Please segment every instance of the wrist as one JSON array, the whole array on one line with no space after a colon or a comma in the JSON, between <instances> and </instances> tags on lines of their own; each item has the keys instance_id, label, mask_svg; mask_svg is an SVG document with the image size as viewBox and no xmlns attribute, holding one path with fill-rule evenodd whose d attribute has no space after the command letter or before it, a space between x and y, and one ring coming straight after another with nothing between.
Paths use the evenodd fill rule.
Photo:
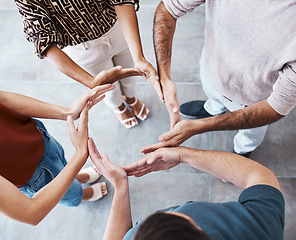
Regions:
<instances>
[{"instance_id":1,"label":"wrist","mask_svg":"<svg viewBox=\"0 0 296 240\"><path fill-rule=\"evenodd\" d=\"M189 130L192 135L204 133L210 131L209 127L209 118L204 118L206 119L189 120Z\"/></svg>"},{"instance_id":2,"label":"wrist","mask_svg":"<svg viewBox=\"0 0 296 240\"><path fill-rule=\"evenodd\" d=\"M142 52L138 52L140 53L135 54L135 56L133 56L133 60L135 64L138 62L147 61L144 56Z\"/></svg>"},{"instance_id":3,"label":"wrist","mask_svg":"<svg viewBox=\"0 0 296 240\"><path fill-rule=\"evenodd\" d=\"M114 186L115 192L119 194L126 194L127 191L128 193L129 188L128 181L128 177L126 176L125 178L115 181Z\"/></svg>"},{"instance_id":4,"label":"wrist","mask_svg":"<svg viewBox=\"0 0 296 240\"><path fill-rule=\"evenodd\" d=\"M170 77L171 76L164 75L160 75L160 82L162 86L164 89L168 87L166 86L168 86L173 82Z\"/></svg>"},{"instance_id":5,"label":"wrist","mask_svg":"<svg viewBox=\"0 0 296 240\"><path fill-rule=\"evenodd\" d=\"M66 120L67 120L67 116L70 115L73 117L72 115L71 108L72 107L61 107L61 118L59 119Z\"/></svg>"},{"instance_id":6,"label":"wrist","mask_svg":"<svg viewBox=\"0 0 296 240\"><path fill-rule=\"evenodd\" d=\"M187 156L188 154L187 153L189 150L189 148L185 147L177 147L179 156L179 163L185 163L186 165Z\"/></svg>"},{"instance_id":7,"label":"wrist","mask_svg":"<svg viewBox=\"0 0 296 240\"><path fill-rule=\"evenodd\" d=\"M85 159L85 161L88 157L88 148L86 147L80 147L76 148L75 154L73 154L82 159Z\"/></svg>"}]
</instances>

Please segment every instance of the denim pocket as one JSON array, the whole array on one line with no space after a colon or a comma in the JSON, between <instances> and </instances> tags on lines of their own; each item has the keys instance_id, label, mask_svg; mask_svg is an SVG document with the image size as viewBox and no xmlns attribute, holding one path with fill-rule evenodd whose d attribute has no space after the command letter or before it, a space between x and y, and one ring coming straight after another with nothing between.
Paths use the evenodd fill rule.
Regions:
<instances>
[{"instance_id":1,"label":"denim pocket","mask_svg":"<svg viewBox=\"0 0 296 240\"><path fill-rule=\"evenodd\" d=\"M54 177L52 173L47 169L43 167L40 167L38 170L38 174L34 180L34 186L30 186L37 192L38 191L46 185L53 180Z\"/></svg>"}]
</instances>

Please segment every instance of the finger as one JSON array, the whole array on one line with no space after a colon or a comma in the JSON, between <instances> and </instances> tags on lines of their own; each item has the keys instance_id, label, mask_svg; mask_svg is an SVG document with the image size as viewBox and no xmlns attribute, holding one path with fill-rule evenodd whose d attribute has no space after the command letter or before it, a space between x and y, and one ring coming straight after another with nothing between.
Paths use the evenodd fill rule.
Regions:
<instances>
[{"instance_id":1,"label":"finger","mask_svg":"<svg viewBox=\"0 0 296 240\"><path fill-rule=\"evenodd\" d=\"M154 84L152 84L154 87L158 95L158 96L163 103L165 102L164 96L161 86L158 75L153 75L149 78L151 79L150 81Z\"/></svg>"},{"instance_id":2,"label":"finger","mask_svg":"<svg viewBox=\"0 0 296 240\"><path fill-rule=\"evenodd\" d=\"M154 151L162 147L168 146L169 145L165 142L159 142L159 143L148 145L144 147L140 150L140 152L146 154Z\"/></svg>"},{"instance_id":3,"label":"finger","mask_svg":"<svg viewBox=\"0 0 296 240\"><path fill-rule=\"evenodd\" d=\"M74 133L76 130L73 119L71 115L68 115L67 118L67 123L69 128L70 134Z\"/></svg>"},{"instance_id":4,"label":"finger","mask_svg":"<svg viewBox=\"0 0 296 240\"><path fill-rule=\"evenodd\" d=\"M178 135L177 131L176 131L173 129L165 133L160 136L159 135L158 141L161 142L167 142L171 140Z\"/></svg>"},{"instance_id":5,"label":"finger","mask_svg":"<svg viewBox=\"0 0 296 240\"><path fill-rule=\"evenodd\" d=\"M144 74L138 69L136 68L124 68L126 69L122 69L122 73L125 75L130 76L140 76Z\"/></svg>"},{"instance_id":6,"label":"finger","mask_svg":"<svg viewBox=\"0 0 296 240\"><path fill-rule=\"evenodd\" d=\"M86 128L87 128L88 124L88 115L89 105L87 104L84 108L81 113L79 122L77 128L78 131L82 130Z\"/></svg>"},{"instance_id":7,"label":"finger","mask_svg":"<svg viewBox=\"0 0 296 240\"><path fill-rule=\"evenodd\" d=\"M98 96L103 94L115 88L115 86L111 84L108 83L108 84L101 85L96 87L91 90L91 92L95 92L95 94L94 94L89 98L97 98Z\"/></svg>"},{"instance_id":8,"label":"finger","mask_svg":"<svg viewBox=\"0 0 296 240\"><path fill-rule=\"evenodd\" d=\"M135 177L141 177L149 173L150 173L152 172L147 170L145 171L144 171L140 173L134 174Z\"/></svg>"},{"instance_id":9,"label":"finger","mask_svg":"<svg viewBox=\"0 0 296 240\"><path fill-rule=\"evenodd\" d=\"M137 169L141 167L146 164L146 163L148 159L147 157L149 156L144 156L144 157L134 162L129 165L128 165L123 168L127 171L129 171L133 169Z\"/></svg>"},{"instance_id":10,"label":"finger","mask_svg":"<svg viewBox=\"0 0 296 240\"><path fill-rule=\"evenodd\" d=\"M181 120L180 112L178 111L174 114L170 115L170 129L172 130L177 123Z\"/></svg>"},{"instance_id":11,"label":"finger","mask_svg":"<svg viewBox=\"0 0 296 240\"><path fill-rule=\"evenodd\" d=\"M92 138L89 138L88 140L88 144L89 154L91 158L91 160L95 163L94 161L98 161L101 160L101 156L97 149L97 148Z\"/></svg>"},{"instance_id":12,"label":"finger","mask_svg":"<svg viewBox=\"0 0 296 240\"><path fill-rule=\"evenodd\" d=\"M140 168L142 169L137 169L129 171L127 173L128 176L137 176L141 175L142 177L143 173L146 173L150 172L152 171L146 168Z\"/></svg>"},{"instance_id":13,"label":"finger","mask_svg":"<svg viewBox=\"0 0 296 240\"><path fill-rule=\"evenodd\" d=\"M95 99L91 101L89 101L89 109L90 109L99 102L105 98L105 94L102 95Z\"/></svg>"}]
</instances>

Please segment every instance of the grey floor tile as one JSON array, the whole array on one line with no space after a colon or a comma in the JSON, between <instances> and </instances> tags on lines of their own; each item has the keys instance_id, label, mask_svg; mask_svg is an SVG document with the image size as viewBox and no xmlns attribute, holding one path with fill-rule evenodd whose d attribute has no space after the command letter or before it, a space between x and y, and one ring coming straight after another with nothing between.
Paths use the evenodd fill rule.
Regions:
<instances>
[{"instance_id":1,"label":"grey floor tile","mask_svg":"<svg viewBox=\"0 0 296 240\"><path fill-rule=\"evenodd\" d=\"M38 61L37 57L33 53L33 44L26 41L22 29L22 23L20 14L16 11L0 11L0 22L2 25L0 29L1 38L0 39L0 49L1 53L0 60L0 81L7 81L22 80L33 81L37 80L38 66Z\"/></svg>"},{"instance_id":2,"label":"grey floor tile","mask_svg":"<svg viewBox=\"0 0 296 240\"><path fill-rule=\"evenodd\" d=\"M295 239L296 230L295 227L295 223L296 207L295 203L296 195L296 178L279 178L280 184L281 184L282 190L285 200L286 205L285 220L285 224L284 239L287 240L291 240Z\"/></svg>"},{"instance_id":3,"label":"grey floor tile","mask_svg":"<svg viewBox=\"0 0 296 240\"><path fill-rule=\"evenodd\" d=\"M140 178L130 178L130 191L132 211L134 222L143 219L155 211L167 208L171 206L175 206L180 205L188 201L197 200L204 201L208 201L209 197L209 176L206 174L197 174L179 173L176 168L175 170L169 173L159 172L151 173Z\"/></svg>"},{"instance_id":4,"label":"grey floor tile","mask_svg":"<svg viewBox=\"0 0 296 240\"><path fill-rule=\"evenodd\" d=\"M192 13L189 13L177 21L176 29L173 42L171 76L174 81L179 82L199 82L199 57L200 57L203 44L204 8L201 7ZM156 6L152 5L147 6L145 4L138 13L141 37L143 43L144 53L148 61L155 67L155 60L152 37L153 19Z\"/></svg>"},{"instance_id":5,"label":"grey floor tile","mask_svg":"<svg viewBox=\"0 0 296 240\"><path fill-rule=\"evenodd\" d=\"M211 202L219 203L231 201L237 201L239 196L242 191L243 190L230 183L225 183L221 181L221 179L214 177L210 177L212 178L211 185Z\"/></svg>"},{"instance_id":6,"label":"grey floor tile","mask_svg":"<svg viewBox=\"0 0 296 240\"><path fill-rule=\"evenodd\" d=\"M14 1L6 0L2 0L0 3L0 11L14 10L16 11L17 9Z\"/></svg>"},{"instance_id":7,"label":"grey floor tile","mask_svg":"<svg viewBox=\"0 0 296 240\"><path fill-rule=\"evenodd\" d=\"M277 176L296 176L296 160L295 138L296 130L293 123L296 116L296 108L293 111L279 121L269 126L266 136L262 144L252 153L251 157L255 160L259 162L273 170Z\"/></svg>"}]
</instances>

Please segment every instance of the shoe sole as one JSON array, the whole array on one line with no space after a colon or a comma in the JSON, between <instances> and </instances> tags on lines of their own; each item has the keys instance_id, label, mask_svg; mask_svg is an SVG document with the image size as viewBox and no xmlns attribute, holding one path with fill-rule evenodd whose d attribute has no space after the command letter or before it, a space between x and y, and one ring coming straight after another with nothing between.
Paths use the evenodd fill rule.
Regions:
<instances>
[{"instance_id":1,"label":"shoe sole","mask_svg":"<svg viewBox=\"0 0 296 240\"><path fill-rule=\"evenodd\" d=\"M187 118L194 119L198 119L198 117L193 116L184 114L181 112L180 111L180 115Z\"/></svg>"}]
</instances>

